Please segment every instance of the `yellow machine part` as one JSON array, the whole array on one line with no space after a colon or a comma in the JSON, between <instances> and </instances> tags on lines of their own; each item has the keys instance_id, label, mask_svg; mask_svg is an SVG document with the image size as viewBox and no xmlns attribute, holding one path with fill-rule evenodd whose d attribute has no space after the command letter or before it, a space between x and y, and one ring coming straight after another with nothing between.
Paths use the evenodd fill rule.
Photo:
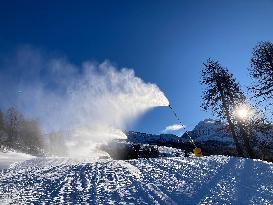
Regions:
<instances>
[{"instance_id":1,"label":"yellow machine part","mask_svg":"<svg viewBox=\"0 0 273 205\"><path fill-rule=\"evenodd\" d=\"M201 148L195 147L197 148L193 149L193 152L196 157L201 157L202 156L202 152Z\"/></svg>"}]
</instances>

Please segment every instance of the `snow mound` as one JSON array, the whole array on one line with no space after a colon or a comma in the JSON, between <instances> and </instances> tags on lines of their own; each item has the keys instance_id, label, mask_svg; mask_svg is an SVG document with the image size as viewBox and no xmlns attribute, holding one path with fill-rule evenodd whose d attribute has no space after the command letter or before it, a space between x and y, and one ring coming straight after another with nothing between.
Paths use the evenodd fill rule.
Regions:
<instances>
[{"instance_id":1,"label":"snow mound","mask_svg":"<svg viewBox=\"0 0 273 205\"><path fill-rule=\"evenodd\" d=\"M273 172L273 164L255 160L222 156L213 156L198 158L192 157L179 157L165 158L143 159L123 161L106 159L90 162L64 158L37 158L19 163L7 170L3 170L0 176L0 204L119 204L236 204L273 204L273 182L271 179Z\"/></svg>"}]
</instances>

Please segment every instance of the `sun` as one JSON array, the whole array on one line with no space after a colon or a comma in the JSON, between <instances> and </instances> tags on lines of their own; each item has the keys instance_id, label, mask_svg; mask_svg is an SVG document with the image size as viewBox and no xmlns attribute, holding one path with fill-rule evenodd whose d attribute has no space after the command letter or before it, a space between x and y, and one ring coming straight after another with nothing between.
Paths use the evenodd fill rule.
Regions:
<instances>
[{"instance_id":1,"label":"sun","mask_svg":"<svg viewBox=\"0 0 273 205\"><path fill-rule=\"evenodd\" d=\"M252 113L250 109L248 108L250 107L245 106L241 106L237 108L236 111L236 115L239 119L244 120L250 117Z\"/></svg>"},{"instance_id":2,"label":"sun","mask_svg":"<svg viewBox=\"0 0 273 205\"><path fill-rule=\"evenodd\" d=\"M249 113L247 109L246 108L242 108L238 110L237 109L237 114L239 118L244 119L246 119L249 115Z\"/></svg>"}]
</instances>

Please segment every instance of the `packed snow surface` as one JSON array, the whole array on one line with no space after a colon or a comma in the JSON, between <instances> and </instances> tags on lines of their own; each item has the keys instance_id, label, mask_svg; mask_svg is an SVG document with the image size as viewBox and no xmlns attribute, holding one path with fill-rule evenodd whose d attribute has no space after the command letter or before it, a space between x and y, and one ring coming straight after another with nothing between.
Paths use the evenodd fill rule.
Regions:
<instances>
[{"instance_id":1,"label":"packed snow surface","mask_svg":"<svg viewBox=\"0 0 273 205\"><path fill-rule=\"evenodd\" d=\"M221 156L214 156L197 158L191 157L156 158L152 159L143 159L123 161L107 159L89 160L80 160L64 158L36 158L15 164L9 168L1 171L0 180L0 204L91 204L273 204L273 180L271 180L273 172L273 164L247 159L236 158Z\"/></svg>"},{"instance_id":2,"label":"packed snow surface","mask_svg":"<svg viewBox=\"0 0 273 205\"><path fill-rule=\"evenodd\" d=\"M23 153L19 153L14 151L8 150L0 150L0 170L2 169L6 169L11 165L17 162L17 163L23 161L34 158L34 156Z\"/></svg>"}]
</instances>

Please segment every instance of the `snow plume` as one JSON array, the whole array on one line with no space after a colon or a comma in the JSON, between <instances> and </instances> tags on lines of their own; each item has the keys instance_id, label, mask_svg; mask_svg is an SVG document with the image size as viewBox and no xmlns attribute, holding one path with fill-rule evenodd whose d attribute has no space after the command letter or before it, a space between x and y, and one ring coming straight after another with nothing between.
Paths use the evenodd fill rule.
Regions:
<instances>
[{"instance_id":1,"label":"snow plume","mask_svg":"<svg viewBox=\"0 0 273 205\"><path fill-rule=\"evenodd\" d=\"M178 131L187 127L185 125L177 124L172 124L174 125L170 125L165 128L162 132L163 133L167 133L175 131Z\"/></svg>"},{"instance_id":2,"label":"snow plume","mask_svg":"<svg viewBox=\"0 0 273 205\"><path fill-rule=\"evenodd\" d=\"M155 84L145 83L141 78L136 77L133 69L123 68L119 69L108 61L103 62L99 64L94 62L86 61L79 66L71 63L65 58L54 58L40 52L31 48L25 48L18 51L15 57L11 57L1 60L3 70L0 77L0 85L2 89L0 93L1 102L0 106L6 108L12 105L16 107L26 116L39 119L45 132L49 132L63 130L69 130L69 140L65 143L69 146L74 147L81 144L91 144L94 142L103 142L113 138L127 137L120 130L124 129L134 121L138 117L153 107L162 106L168 106L169 103L163 92Z\"/></svg>"}]
</instances>

